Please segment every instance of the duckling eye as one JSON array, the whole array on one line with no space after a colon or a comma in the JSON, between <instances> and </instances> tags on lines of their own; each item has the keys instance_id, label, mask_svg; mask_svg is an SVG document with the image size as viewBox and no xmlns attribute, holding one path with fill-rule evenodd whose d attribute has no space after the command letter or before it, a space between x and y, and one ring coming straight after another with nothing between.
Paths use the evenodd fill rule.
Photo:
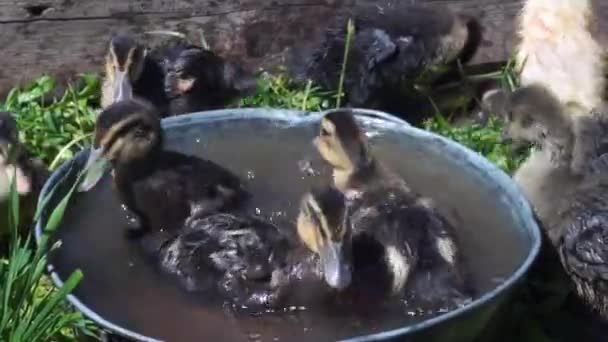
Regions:
<instances>
[{"instance_id":1,"label":"duckling eye","mask_svg":"<svg viewBox=\"0 0 608 342\"><path fill-rule=\"evenodd\" d=\"M532 119L528 116L526 116L522 118L521 123L522 127L527 127L531 126L532 122Z\"/></svg>"},{"instance_id":2,"label":"duckling eye","mask_svg":"<svg viewBox=\"0 0 608 342\"><path fill-rule=\"evenodd\" d=\"M141 127L137 127L136 129L135 127L134 133L133 133L136 138L142 138L146 137L147 134L145 129Z\"/></svg>"}]
</instances>

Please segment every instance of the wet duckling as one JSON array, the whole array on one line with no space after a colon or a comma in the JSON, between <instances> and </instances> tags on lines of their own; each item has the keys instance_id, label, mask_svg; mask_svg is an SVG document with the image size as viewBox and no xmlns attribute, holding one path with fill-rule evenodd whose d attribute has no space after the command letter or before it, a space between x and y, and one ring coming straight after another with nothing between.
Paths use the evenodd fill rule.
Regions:
<instances>
[{"instance_id":1,"label":"wet duckling","mask_svg":"<svg viewBox=\"0 0 608 342\"><path fill-rule=\"evenodd\" d=\"M181 231L173 238L167 240L161 244L160 249L155 249L153 242L152 249L145 252L158 262L162 271L175 276L184 290L194 293L215 292L237 308L245 308L256 311L273 309L276 305L279 291L271 289L269 285L273 271L285 266L285 256L292 246L285 232L261 218L241 212L223 212L201 217L189 217Z\"/></svg>"},{"instance_id":2,"label":"wet duckling","mask_svg":"<svg viewBox=\"0 0 608 342\"><path fill-rule=\"evenodd\" d=\"M413 124L422 118L419 109L430 109L431 105L415 84L422 81L427 87L450 69L456 69L449 66L468 51L470 19L454 13L448 8L431 8L400 1L382 1L368 5L357 5L345 15L339 15L329 24L321 43L313 49L312 55L302 63L305 67L303 71L294 71L295 75L304 74L302 78L309 79L327 89L337 89L342 69L347 33L347 20L353 18L355 30L348 56L344 79L344 89L348 105L354 107L372 108L403 116ZM426 79L422 80L423 72Z\"/></svg>"},{"instance_id":3,"label":"wet duckling","mask_svg":"<svg viewBox=\"0 0 608 342\"><path fill-rule=\"evenodd\" d=\"M99 164L105 165L106 160L111 164L114 185L122 202L140 219L139 226L128 231L133 234L138 235L152 228L160 231L181 227L187 217L195 216L202 217L220 210L225 210L238 207L251 197L240 179L228 170L211 161L175 152L163 150L163 133L161 127L159 113L150 103L140 99L130 99L115 103L106 108L97 119L93 147L85 167L92 171ZM89 172L80 186L80 191L86 191L95 185L104 173Z\"/></svg>"},{"instance_id":4,"label":"wet duckling","mask_svg":"<svg viewBox=\"0 0 608 342\"><path fill-rule=\"evenodd\" d=\"M393 188L406 193L412 192L405 181L397 176L383 164L372 156L367 139L356 123L351 110L345 109L332 111L327 114L321 119L319 135L313 140L321 156L332 168L334 184L340 190L350 199L376 188Z\"/></svg>"},{"instance_id":5,"label":"wet duckling","mask_svg":"<svg viewBox=\"0 0 608 342\"><path fill-rule=\"evenodd\" d=\"M543 227L560 256L562 265L574 283L578 296L594 311L604 319L608 319L608 247L606 240L608 234L608 149L608 122L604 113L598 112L568 114L568 111L587 111L583 106L561 106L560 100L550 91L540 85L521 87L510 95L500 90L490 94L484 99L490 106L499 102L497 113L505 118L505 134L516 141L532 143L538 146L532 157L517 171L516 180L532 204Z\"/></svg>"},{"instance_id":6,"label":"wet duckling","mask_svg":"<svg viewBox=\"0 0 608 342\"><path fill-rule=\"evenodd\" d=\"M8 197L10 193L10 185L15 175L16 189L20 197L20 227L24 233L29 230L36 207L36 203L40 192L49 175L48 169L41 160L32 157L19 140L17 123L12 113L4 112L0 112L0 211L3 217L8 217L9 210L8 205ZM8 226L6 221L0 228L0 255L6 249L5 242L7 242Z\"/></svg>"},{"instance_id":7,"label":"wet duckling","mask_svg":"<svg viewBox=\"0 0 608 342\"><path fill-rule=\"evenodd\" d=\"M239 65L224 59L209 50L191 45L182 45L173 48L173 52L169 54L168 61L165 65L165 91L170 101L170 115L177 115L185 113L194 112L224 108L236 100L244 96L254 95L256 88L256 80L253 75Z\"/></svg>"},{"instance_id":8,"label":"wet duckling","mask_svg":"<svg viewBox=\"0 0 608 342\"><path fill-rule=\"evenodd\" d=\"M354 236L366 236L380 245L388 267L393 276L392 291L397 293L405 286L410 273L414 271L417 264L433 273L432 279L445 278L454 284L453 288L462 288L462 298L467 292L464 270L454 228L435 206L432 200L414 193L404 181L376 159L372 154L367 139L357 125L350 110L336 110L325 115L321 121L320 135L316 138L316 145L323 159L330 164L333 169L334 185L343 192L350 203L351 222ZM429 295L441 292L443 286L438 286L436 290L430 291Z\"/></svg>"},{"instance_id":9,"label":"wet duckling","mask_svg":"<svg viewBox=\"0 0 608 342\"><path fill-rule=\"evenodd\" d=\"M520 78L522 86L540 84L551 90L562 103L576 102L587 109L586 111L568 113L585 115L594 109L599 109L604 99L604 92L607 86L604 72L606 65L603 48L599 41L593 37L590 27L594 20L592 0L526 0L518 20L518 34L520 41L517 47L516 59L517 67L521 69Z\"/></svg>"},{"instance_id":10,"label":"wet duckling","mask_svg":"<svg viewBox=\"0 0 608 342\"><path fill-rule=\"evenodd\" d=\"M163 116L168 109L168 101L164 88L164 71L161 63L149 54L147 49L131 35L122 33L115 35L111 38L105 60L105 74L102 89L101 106L103 110L113 103L136 96L144 98L154 104Z\"/></svg>"},{"instance_id":11,"label":"wet duckling","mask_svg":"<svg viewBox=\"0 0 608 342\"><path fill-rule=\"evenodd\" d=\"M470 291L461 272L460 257L449 226L429 214L427 209L413 202L409 196L391 195L385 200L386 193L378 192L371 196L366 196L363 202L351 203L334 187L329 186L321 189L314 189L303 198L297 223L298 235L307 248L314 253L308 260L307 266L319 267L312 272L297 263L300 272L289 273L303 278L314 274L325 279L324 284L331 286L323 291L317 290L315 294L328 296L340 291L342 299L356 300L361 299L373 301L396 297L408 300L409 305L427 309L438 309L462 303L470 297Z\"/></svg>"}]
</instances>

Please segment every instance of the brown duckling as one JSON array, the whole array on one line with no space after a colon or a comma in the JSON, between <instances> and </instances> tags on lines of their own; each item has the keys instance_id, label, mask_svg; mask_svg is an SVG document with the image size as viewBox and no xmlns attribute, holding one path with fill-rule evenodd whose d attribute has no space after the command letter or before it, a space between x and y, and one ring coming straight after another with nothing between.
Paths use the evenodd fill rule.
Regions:
<instances>
[{"instance_id":1,"label":"brown duckling","mask_svg":"<svg viewBox=\"0 0 608 342\"><path fill-rule=\"evenodd\" d=\"M454 228L435 206L432 200L414 193L406 183L373 156L367 139L356 123L351 110L336 110L325 115L321 120L319 136L315 139L317 148L322 157L333 169L334 184L350 201L351 222L354 236L366 236L380 245L391 273L393 276L392 291L398 293L406 284L410 273L414 271L416 265L435 273L432 277L451 279L454 283L455 289L461 287L463 295L467 293L464 267ZM440 292L439 286L436 291L429 292Z\"/></svg>"},{"instance_id":2,"label":"brown duckling","mask_svg":"<svg viewBox=\"0 0 608 342\"><path fill-rule=\"evenodd\" d=\"M102 87L101 108L105 109L113 103L137 96L145 99L154 104L163 116L167 112L169 103L164 88L164 72L162 64L148 53L147 49L132 36L128 34L116 34L111 38L105 60L105 75Z\"/></svg>"},{"instance_id":3,"label":"brown duckling","mask_svg":"<svg viewBox=\"0 0 608 342\"><path fill-rule=\"evenodd\" d=\"M8 205L8 197L10 193L10 185L14 178L16 190L20 197L20 214L19 225L23 233L29 230L36 208L36 203L40 192L49 175L48 169L41 160L32 157L19 140L17 123L12 113L4 112L0 112L0 211L4 218L8 217L9 210ZM4 251L6 246L4 244L7 240L8 229L6 221L0 228L0 251Z\"/></svg>"},{"instance_id":4,"label":"brown duckling","mask_svg":"<svg viewBox=\"0 0 608 342\"><path fill-rule=\"evenodd\" d=\"M354 198L375 188L384 187L396 188L405 193L411 193L410 189L403 179L398 177L384 165L372 156L367 139L356 123L350 109L331 111L321 119L319 136L315 138L314 142L321 156L332 168L334 185L350 199Z\"/></svg>"},{"instance_id":5,"label":"brown duckling","mask_svg":"<svg viewBox=\"0 0 608 342\"><path fill-rule=\"evenodd\" d=\"M315 291L315 295L331 299L331 295L339 293L338 299L375 301L396 298L408 300L408 305L428 309L441 309L466 302L471 292L461 273L459 254L450 231L444 223L434 222L434 217L428 215L426 208L412 203L409 197L392 196L387 202L383 200L384 193L366 197L366 202L357 204L350 203L338 189L329 186L324 188L314 189L303 197L297 222L297 229L300 239L313 254L292 265L287 278L296 279L298 285L304 278L325 280L320 288Z\"/></svg>"},{"instance_id":6,"label":"brown duckling","mask_svg":"<svg viewBox=\"0 0 608 342\"><path fill-rule=\"evenodd\" d=\"M114 185L122 202L140 219L139 227L128 231L137 235L151 228L161 231L181 227L187 217L200 217L222 210L239 207L251 196L239 178L228 170L211 161L175 152L163 150L163 133L161 127L159 113L150 103L140 99L130 99L115 103L106 108L97 118L93 147L90 153L86 168L92 168L107 161L111 164ZM86 191L96 184L103 173L89 172L79 188Z\"/></svg>"},{"instance_id":7,"label":"brown duckling","mask_svg":"<svg viewBox=\"0 0 608 342\"><path fill-rule=\"evenodd\" d=\"M505 134L516 142L536 144L536 148L532 156L518 169L515 179L533 206L540 222L560 256L562 265L572 281L579 297L594 311L604 319L608 319L608 222L608 122L605 112L580 113L588 110L584 107L575 105L564 106L554 94L542 85L532 85L517 89L513 94L498 90L487 95L484 100L488 107L494 108L496 114L501 115L505 121Z\"/></svg>"},{"instance_id":8,"label":"brown duckling","mask_svg":"<svg viewBox=\"0 0 608 342\"><path fill-rule=\"evenodd\" d=\"M170 101L170 115L177 115L187 113L224 108L236 100L244 96L254 95L256 88L256 80L253 75L248 72L239 65L224 59L209 50L187 44L175 45L170 51L165 53L167 63L165 63L165 91Z\"/></svg>"}]
</instances>

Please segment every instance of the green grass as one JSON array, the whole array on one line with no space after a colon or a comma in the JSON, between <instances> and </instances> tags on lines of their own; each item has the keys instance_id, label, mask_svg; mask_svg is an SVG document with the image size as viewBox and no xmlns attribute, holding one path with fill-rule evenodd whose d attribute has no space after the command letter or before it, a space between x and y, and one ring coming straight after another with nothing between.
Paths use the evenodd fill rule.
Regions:
<instances>
[{"instance_id":1,"label":"green grass","mask_svg":"<svg viewBox=\"0 0 608 342\"><path fill-rule=\"evenodd\" d=\"M16 114L17 123L20 130L21 139L32 153L37 156L53 169L63 161L69 159L78 151L89 145L92 141L91 133L94 129L95 115L94 103L98 103L100 88L99 78L95 75L87 74L80 76L85 86L80 89L76 90L70 86L61 98L45 103L45 98L54 91L55 84L54 80L47 76L43 76L27 85L21 88L13 89L0 107L4 111L12 112Z\"/></svg>"},{"instance_id":2,"label":"green grass","mask_svg":"<svg viewBox=\"0 0 608 342\"><path fill-rule=\"evenodd\" d=\"M8 258L0 260L0 317L0 341L56 341L75 340L77 336L85 335L96 336L96 328L79 313L69 309L66 302L66 296L75 288L84 275L78 270L69 276L62 287L57 289L51 286L45 275L47 264L47 250L57 248L59 244L50 245L49 237L58 226L61 220L71 193L67 194L51 212L46 223L44 232L35 251L30 249L31 233L24 238L19 233L19 198L13 183L8 201L9 214L8 221L11 236ZM45 199L35 215L36 220L40 217L41 209L49 202Z\"/></svg>"}]
</instances>

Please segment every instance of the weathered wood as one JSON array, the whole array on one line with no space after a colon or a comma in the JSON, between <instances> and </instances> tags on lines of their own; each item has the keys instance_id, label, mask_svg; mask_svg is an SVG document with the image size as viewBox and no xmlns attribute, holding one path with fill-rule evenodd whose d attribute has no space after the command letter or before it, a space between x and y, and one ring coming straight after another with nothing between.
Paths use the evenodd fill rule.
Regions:
<instances>
[{"instance_id":1,"label":"weathered wood","mask_svg":"<svg viewBox=\"0 0 608 342\"><path fill-rule=\"evenodd\" d=\"M100 66L110 34L119 30L129 30L136 33L152 30L177 30L185 33L192 39L198 40L201 28L212 49L227 57L240 58L251 68L268 68L280 64L288 48L318 36L325 22L338 10L374 0L105 0L0 0L0 61L4 62L0 73L0 95L5 93L12 87L47 72L61 80L66 80L81 72L100 71ZM422 3L431 6L447 5L454 9L477 17L483 29L482 45L471 62L492 62L506 59L515 42L513 31L515 17L521 7L522 0L409 0L411 4ZM608 1L596 0L600 39L608 45Z\"/></svg>"}]
</instances>

